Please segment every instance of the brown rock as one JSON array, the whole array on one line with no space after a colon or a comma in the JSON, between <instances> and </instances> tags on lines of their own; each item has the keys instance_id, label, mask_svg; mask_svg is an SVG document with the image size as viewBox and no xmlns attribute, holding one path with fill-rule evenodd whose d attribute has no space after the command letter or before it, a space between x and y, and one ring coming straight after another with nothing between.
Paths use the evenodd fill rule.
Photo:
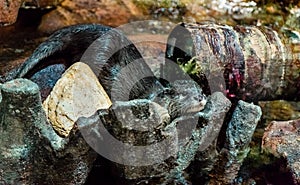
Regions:
<instances>
[{"instance_id":1,"label":"brown rock","mask_svg":"<svg viewBox=\"0 0 300 185\"><path fill-rule=\"evenodd\" d=\"M26 8L29 7L42 8L46 8L56 6L64 0L0 0L0 26L3 25L5 26L8 25L15 23L17 19L19 8L22 7Z\"/></svg>"},{"instance_id":2,"label":"brown rock","mask_svg":"<svg viewBox=\"0 0 300 185\"><path fill-rule=\"evenodd\" d=\"M141 14L135 6L131 0L116 1L102 0L95 1L83 0L66 0L54 10L44 16L41 23L39 29L44 32L51 32L65 26L77 24L82 23L99 23L114 27L129 22L130 19L132 19Z\"/></svg>"},{"instance_id":3,"label":"brown rock","mask_svg":"<svg viewBox=\"0 0 300 185\"><path fill-rule=\"evenodd\" d=\"M0 25L9 25L15 22L17 18L19 8L20 8L22 1L23 0L0 0Z\"/></svg>"},{"instance_id":4,"label":"brown rock","mask_svg":"<svg viewBox=\"0 0 300 185\"><path fill-rule=\"evenodd\" d=\"M295 184L300 184L300 155L299 151L300 141L300 119L296 120L286 121L274 121L270 123L265 132L262 141L262 148L265 152L269 152L278 157L284 157L287 161L287 168L291 170L293 175Z\"/></svg>"},{"instance_id":5,"label":"brown rock","mask_svg":"<svg viewBox=\"0 0 300 185\"><path fill-rule=\"evenodd\" d=\"M31 6L40 8L44 8L56 6L63 1L65 0L25 0L23 4L24 7Z\"/></svg>"},{"instance_id":6,"label":"brown rock","mask_svg":"<svg viewBox=\"0 0 300 185\"><path fill-rule=\"evenodd\" d=\"M80 117L88 117L92 115L99 109L105 109L110 107L111 102L108 96L99 82L97 78L89 67L83 63L79 62L74 64L65 72L60 80L58 80L51 93L48 97L43 104L45 111L49 120L52 124L54 129L62 136L66 137L68 136L76 121Z\"/></svg>"}]
</instances>

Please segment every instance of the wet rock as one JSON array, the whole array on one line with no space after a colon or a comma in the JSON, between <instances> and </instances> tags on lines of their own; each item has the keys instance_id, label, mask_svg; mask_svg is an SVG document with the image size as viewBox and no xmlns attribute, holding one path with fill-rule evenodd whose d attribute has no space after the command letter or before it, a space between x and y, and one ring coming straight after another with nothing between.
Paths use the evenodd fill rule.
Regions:
<instances>
[{"instance_id":1,"label":"wet rock","mask_svg":"<svg viewBox=\"0 0 300 185\"><path fill-rule=\"evenodd\" d=\"M0 0L0 26L3 25L9 25L15 22L16 21L19 9L22 3L22 0Z\"/></svg>"},{"instance_id":2,"label":"wet rock","mask_svg":"<svg viewBox=\"0 0 300 185\"><path fill-rule=\"evenodd\" d=\"M211 175L212 177L209 184L229 184L234 183L234 180L237 176L239 169L247 155L250 150L249 145L258 122L260 119L262 113L260 107L240 100L238 104L233 113L231 120L228 125L226 132L225 144L218 157L219 158Z\"/></svg>"},{"instance_id":3,"label":"wet rock","mask_svg":"<svg viewBox=\"0 0 300 185\"><path fill-rule=\"evenodd\" d=\"M70 67L62 76L57 82L54 87L51 93L43 103L44 109L49 120L58 134L64 137L67 137L73 128L76 121L79 117L88 117L95 113L99 109L105 109L111 106L111 102L108 96L99 82L97 78L93 72L88 65L81 62L77 62Z\"/></svg>"},{"instance_id":4,"label":"wet rock","mask_svg":"<svg viewBox=\"0 0 300 185\"><path fill-rule=\"evenodd\" d=\"M88 175L92 164L95 159L96 155L86 143L78 130L73 129L68 138L63 138L57 135L50 124L46 122L46 117L42 105L38 85L26 79L16 79L1 85L2 100L0 104L0 131L1 135L0 140L1 153L0 156L0 184L83 184Z\"/></svg>"},{"instance_id":5,"label":"wet rock","mask_svg":"<svg viewBox=\"0 0 300 185\"><path fill-rule=\"evenodd\" d=\"M107 0L101 1L77 0L64 0L56 9L50 12L44 16L38 30L45 32L51 32L60 28L71 25L82 23L98 23L106 25L115 27L129 22L130 20L142 15L140 11L136 7L132 0L112 1Z\"/></svg>"},{"instance_id":6,"label":"wet rock","mask_svg":"<svg viewBox=\"0 0 300 185\"><path fill-rule=\"evenodd\" d=\"M274 121L269 124L265 131L262 141L262 148L264 152L270 153L278 157L284 157L287 162L287 168L290 169L294 178L294 184L300 184L300 156L299 152L300 140L300 121L298 118L297 120L285 121Z\"/></svg>"}]
</instances>

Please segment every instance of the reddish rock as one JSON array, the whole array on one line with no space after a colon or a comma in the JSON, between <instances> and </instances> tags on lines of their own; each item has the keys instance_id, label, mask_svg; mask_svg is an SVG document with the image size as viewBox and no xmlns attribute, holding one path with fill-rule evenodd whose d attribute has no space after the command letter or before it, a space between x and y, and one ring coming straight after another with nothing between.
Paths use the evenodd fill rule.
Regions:
<instances>
[{"instance_id":1,"label":"reddish rock","mask_svg":"<svg viewBox=\"0 0 300 185\"><path fill-rule=\"evenodd\" d=\"M31 6L40 8L44 8L56 6L62 2L64 0L24 0L24 4L22 4L26 7L27 6Z\"/></svg>"},{"instance_id":2,"label":"reddish rock","mask_svg":"<svg viewBox=\"0 0 300 185\"><path fill-rule=\"evenodd\" d=\"M17 18L18 12L19 9L22 3L22 0L0 0L0 25L9 25L15 22Z\"/></svg>"},{"instance_id":3,"label":"reddish rock","mask_svg":"<svg viewBox=\"0 0 300 185\"><path fill-rule=\"evenodd\" d=\"M56 6L64 0L0 0L0 26L4 26L12 24L16 22L18 16L18 12L20 7L27 7L46 8Z\"/></svg>"},{"instance_id":4,"label":"reddish rock","mask_svg":"<svg viewBox=\"0 0 300 185\"><path fill-rule=\"evenodd\" d=\"M269 152L278 157L284 157L287 161L287 168L290 169L293 175L295 184L300 184L300 155L299 151L300 145L300 119L296 120L286 121L274 121L269 124L264 134L262 142L262 148L265 152Z\"/></svg>"},{"instance_id":5,"label":"reddish rock","mask_svg":"<svg viewBox=\"0 0 300 185\"><path fill-rule=\"evenodd\" d=\"M97 0L93 1L87 0L66 0L54 10L44 16L41 23L39 29L44 32L51 32L60 28L71 25L83 23L99 23L114 27L128 22L132 19L142 14L136 7L134 3L130 0L124 0L120 1L112 0L114 1L104 0Z\"/></svg>"}]
</instances>

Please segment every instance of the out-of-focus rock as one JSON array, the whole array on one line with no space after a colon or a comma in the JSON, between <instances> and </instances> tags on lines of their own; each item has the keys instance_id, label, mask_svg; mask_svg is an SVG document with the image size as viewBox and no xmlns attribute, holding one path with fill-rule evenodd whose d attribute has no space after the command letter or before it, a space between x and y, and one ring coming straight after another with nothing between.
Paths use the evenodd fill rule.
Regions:
<instances>
[{"instance_id":1,"label":"out-of-focus rock","mask_svg":"<svg viewBox=\"0 0 300 185\"><path fill-rule=\"evenodd\" d=\"M259 105L261 108L263 113L263 117L262 117L267 123L274 120L279 121L283 121L296 119L300 117L300 104L299 102L295 102L282 100L276 100L272 101L261 101L260 100Z\"/></svg>"},{"instance_id":2,"label":"out-of-focus rock","mask_svg":"<svg viewBox=\"0 0 300 185\"><path fill-rule=\"evenodd\" d=\"M82 23L100 23L106 25L115 27L129 22L130 20L138 17L142 15L142 13L136 7L132 0L127 0L118 1L114 0L113 1L109 0L94 1L86 0L64 0L56 9L43 16L39 29L44 32L53 32L53 31L66 26Z\"/></svg>"},{"instance_id":3,"label":"out-of-focus rock","mask_svg":"<svg viewBox=\"0 0 300 185\"><path fill-rule=\"evenodd\" d=\"M247 155L250 150L249 145L258 122L262 114L260 107L240 100L237 106L234 111L231 119L228 125L226 132L225 145L220 152L218 161L215 165L215 167L211 176L210 184L232 184L237 176L239 169Z\"/></svg>"},{"instance_id":4,"label":"out-of-focus rock","mask_svg":"<svg viewBox=\"0 0 300 185\"><path fill-rule=\"evenodd\" d=\"M62 76L57 82L54 87L51 93L43 103L44 109L49 120L55 130L62 136L67 137L74 126L76 120L80 117L88 117L92 115L99 109L105 109L109 108L112 104L108 96L95 75L88 65L81 62L77 62L70 67Z\"/></svg>"},{"instance_id":5,"label":"out-of-focus rock","mask_svg":"<svg viewBox=\"0 0 300 185\"><path fill-rule=\"evenodd\" d=\"M3 25L9 25L15 22L16 21L19 9L22 3L22 0L0 0L0 26Z\"/></svg>"},{"instance_id":6,"label":"out-of-focus rock","mask_svg":"<svg viewBox=\"0 0 300 185\"><path fill-rule=\"evenodd\" d=\"M29 8L33 7L40 8L47 8L54 7L58 5L63 1L65 0L24 0L22 7L26 8L30 7Z\"/></svg>"},{"instance_id":7,"label":"out-of-focus rock","mask_svg":"<svg viewBox=\"0 0 300 185\"><path fill-rule=\"evenodd\" d=\"M278 157L284 157L287 161L287 168L290 169L293 175L295 184L300 184L300 155L299 151L300 141L300 119L296 120L286 121L274 121L269 124L265 131L262 141L262 149L266 152L270 153Z\"/></svg>"},{"instance_id":8,"label":"out-of-focus rock","mask_svg":"<svg viewBox=\"0 0 300 185\"><path fill-rule=\"evenodd\" d=\"M159 77L161 72L161 68L164 63L165 57L165 51L166 47L165 44L167 39L167 35L139 34L133 34L135 35L130 35L129 37L134 44L135 42L135 45L143 57L146 63L148 64L155 76Z\"/></svg>"},{"instance_id":9,"label":"out-of-focus rock","mask_svg":"<svg viewBox=\"0 0 300 185\"><path fill-rule=\"evenodd\" d=\"M38 8L49 8L55 6L56 6L64 0L0 0L0 26L4 26L12 24L16 22L18 15L19 10L21 7L26 8L33 8L31 7Z\"/></svg>"},{"instance_id":10,"label":"out-of-focus rock","mask_svg":"<svg viewBox=\"0 0 300 185\"><path fill-rule=\"evenodd\" d=\"M39 87L34 83L26 79L16 79L0 85L3 99L0 104L0 145L1 149L0 153L0 184L84 184L96 155L87 144L77 129L73 129L68 138L63 138L57 135L50 124L46 122L46 117L41 102L41 98L39 92Z\"/></svg>"}]
</instances>

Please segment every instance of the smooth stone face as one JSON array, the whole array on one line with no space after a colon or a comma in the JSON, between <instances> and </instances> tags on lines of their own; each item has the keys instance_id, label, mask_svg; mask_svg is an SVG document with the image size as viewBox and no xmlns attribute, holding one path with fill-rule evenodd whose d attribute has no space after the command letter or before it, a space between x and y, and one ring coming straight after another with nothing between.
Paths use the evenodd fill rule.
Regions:
<instances>
[{"instance_id":1,"label":"smooth stone face","mask_svg":"<svg viewBox=\"0 0 300 185\"><path fill-rule=\"evenodd\" d=\"M63 74L61 79L58 80L51 93L44 102L43 105L47 116L54 129L58 132L58 134L66 138L73 127L74 124L79 117L88 117L92 115L99 109L105 109L109 108L112 104L108 96L99 82L97 78L89 67L89 66L81 62L79 62L74 64Z\"/></svg>"}]
</instances>

